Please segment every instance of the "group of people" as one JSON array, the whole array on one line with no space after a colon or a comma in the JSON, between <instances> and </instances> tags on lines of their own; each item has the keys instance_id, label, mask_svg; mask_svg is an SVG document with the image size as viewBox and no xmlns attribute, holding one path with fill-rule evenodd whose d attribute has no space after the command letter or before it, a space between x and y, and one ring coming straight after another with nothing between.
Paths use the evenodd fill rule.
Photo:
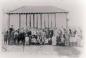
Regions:
<instances>
[{"instance_id":1,"label":"group of people","mask_svg":"<svg viewBox=\"0 0 86 58\"><path fill-rule=\"evenodd\" d=\"M75 35L77 31L72 32L71 28L70 30L69 28L68 32L67 31L64 27L61 31L61 29L58 29L60 30L47 28L43 29L34 29L36 28L30 29L31 28L24 30L25 29L20 29L14 30L13 26L11 27L5 32L4 37L4 44L13 45L11 44L16 45L21 45L19 44L28 45L60 45L65 46L65 43L68 41L66 40L70 38L70 35L73 36L75 36ZM67 36L67 32L68 33L70 33L68 34L69 36ZM72 34L73 32L73 35L71 35Z\"/></svg>"}]
</instances>

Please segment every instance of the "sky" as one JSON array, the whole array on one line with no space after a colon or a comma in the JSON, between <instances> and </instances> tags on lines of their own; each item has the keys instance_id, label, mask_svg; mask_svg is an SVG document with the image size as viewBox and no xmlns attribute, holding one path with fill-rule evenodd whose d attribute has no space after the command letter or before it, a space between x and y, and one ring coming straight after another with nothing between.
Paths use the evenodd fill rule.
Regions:
<instances>
[{"instance_id":1,"label":"sky","mask_svg":"<svg viewBox=\"0 0 86 58\"><path fill-rule=\"evenodd\" d=\"M1 2L0 2L0 11L1 13L0 12L1 16L0 17L3 19L5 19L3 18L4 17L4 14L3 13L10 10L12 10L22 6L30 6L31 5L31 6L39 6L40 5L41 6L42 5L42 6L46 6L49 5L49 6L55 6L59 8L61 8L67 10L70 13L68 14L68 19L69 19L68 25L69 24L69 26L73 26L76 27L76 26L82 28L82 18L83 18L83 7L82 7L82 3L81 0L1 0ZM1 17L2 16L2 17Z\"/></svg>"}]
</instances>

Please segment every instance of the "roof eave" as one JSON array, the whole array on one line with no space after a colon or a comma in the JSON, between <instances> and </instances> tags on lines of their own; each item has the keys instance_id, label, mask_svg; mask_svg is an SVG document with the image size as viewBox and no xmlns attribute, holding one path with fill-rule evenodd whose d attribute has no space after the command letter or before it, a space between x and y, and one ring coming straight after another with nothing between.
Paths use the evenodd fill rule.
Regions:
<instances>
[{"instance_id":1,"label":"roof eave","mask_svg":"<svg viewBox=\"0 0 86 58\"><path fill-rule=\"evenodd\" d=\"M43 12L45 13L41 12L37 12L27 13L18 13L8 12L5 14L50 14L61 13L70 13L68 12Z\"/></svg>"}]
</instances>

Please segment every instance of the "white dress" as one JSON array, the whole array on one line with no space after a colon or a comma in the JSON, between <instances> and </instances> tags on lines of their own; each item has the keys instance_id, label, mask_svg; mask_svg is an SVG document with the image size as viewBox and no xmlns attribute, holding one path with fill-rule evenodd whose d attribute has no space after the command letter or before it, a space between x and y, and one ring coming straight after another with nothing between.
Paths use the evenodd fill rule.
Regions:
<instances>
[{"instance_id":1,"label":"white dress","mask_svg":"<svg viewBox=\"0 0 86 58\"><path fill-rule=\"evenodd\" d=\"M56 45L57 41L56 43L56 36L53 36L52 39L52 45Z\"/></svg>"},{"instance_id":2,"label":"white dress","mask_svg":"<svg viewBox=\"0 0 86 58\"><path fill-rule=\"evenodd\" d=\"M77 39L74 37L70 37L70 42L76 42Z\"/></svg>"},{"instance_id":3,"label":"white dress","mask_svg":"<svg viewBox=\"0 0 86 58\"><path fill-rule=\"evenodd\" d=\"M45 39L45 43L48 43L48 39Z\"/></svg>"},{"instance_id":4,"label":"white dress","mask_svg":"<svg viewBox=\"0 0 86 58\"><path fill-rule=\"evenodd\" d=\"M63 44L64 42L64 38L62 36L61 41Z\"/></svg>"},{"instance_id":5,"label":"white dress","mask_svg":"<svg viewBox=\"0 0 86 58\"><path fill-rule=\"evenodd\" d=\"M31 42L36 43L37 42L35 38L33 38L32 37Z\"/></svg>"},{"instance_id":6,"label":"white dress","mask_svg":"<svg viewBox=\"0 0 86 58\"><path fill-rule=\"evenodd\" d=\"M25 44L29 44L29 37L25 37Z\"/></svg>"}]
</instances>

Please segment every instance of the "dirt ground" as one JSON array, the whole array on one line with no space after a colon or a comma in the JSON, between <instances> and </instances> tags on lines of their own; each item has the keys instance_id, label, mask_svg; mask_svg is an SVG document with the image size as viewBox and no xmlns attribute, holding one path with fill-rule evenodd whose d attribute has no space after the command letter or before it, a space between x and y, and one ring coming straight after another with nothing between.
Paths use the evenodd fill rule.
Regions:
<instances>
[{"instance_id":1,"label":"dirt ground","mask_svg":"<svg viewBox=\"0 0 86 58\"><path fill-rule=\"evenodd\" d=\"M30 55L53 55L61 57L66 57L75 58L80 56L81 52L81 47L75 47L63 46L59 46L45 45L38 45L40 46L36 45L25 46L19 45L20 46L16 45L9 45L4 47L6 48L4 52L7 53L17 53L15 52L20 53L22 53Z\"/></svg>"}]
</instances>

